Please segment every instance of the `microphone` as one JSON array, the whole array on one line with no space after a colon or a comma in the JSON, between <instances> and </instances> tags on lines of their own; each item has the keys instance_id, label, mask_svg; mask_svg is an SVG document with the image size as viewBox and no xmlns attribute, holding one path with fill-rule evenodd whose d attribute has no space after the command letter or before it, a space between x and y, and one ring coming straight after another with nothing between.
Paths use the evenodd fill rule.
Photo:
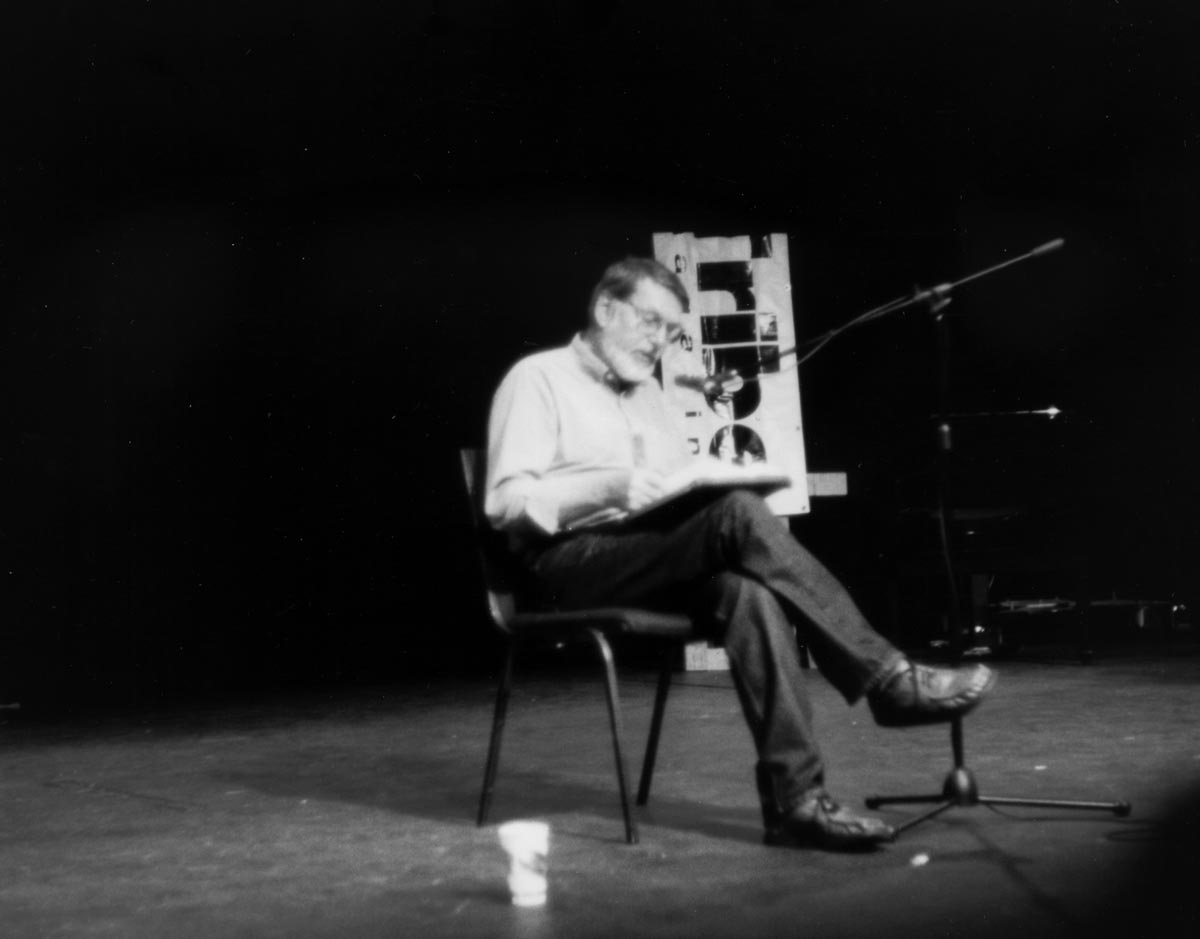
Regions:
<instances>
[{"instance_id":1,"label":"microphone","mask_svg":"<svg viewBox=\"0 0 1200 939\"><path fill-rule=\"evenodd\" d=\"M705 377L690 375L679 375L675 377L676 385L703 393L706 398L717 398L734 393L742 388L745 381L736 370L727 370Z\"/></svg>"}]
</instances>

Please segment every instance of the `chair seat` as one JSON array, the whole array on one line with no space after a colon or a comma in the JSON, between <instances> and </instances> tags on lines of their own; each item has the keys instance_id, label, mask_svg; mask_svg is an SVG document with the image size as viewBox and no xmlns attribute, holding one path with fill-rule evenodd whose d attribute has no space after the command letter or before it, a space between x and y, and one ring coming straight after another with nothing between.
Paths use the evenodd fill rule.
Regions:
<instances>
[{"instance_id":1,"label":"chair seat","mask_svg":"<svg viewBox=\"0 0 1200 939\"><path fill-rule=\"evenodd\" d=\"M683 615L658 612L639 608L611 607L600 607L574 611L534 612L517 613L507 624L514 634L528 634L549 635L583 629L593 628L619 635L651 636L678 639L685 639L693 635L695 630L691 619Z\"/></svg>"}]
</instances>

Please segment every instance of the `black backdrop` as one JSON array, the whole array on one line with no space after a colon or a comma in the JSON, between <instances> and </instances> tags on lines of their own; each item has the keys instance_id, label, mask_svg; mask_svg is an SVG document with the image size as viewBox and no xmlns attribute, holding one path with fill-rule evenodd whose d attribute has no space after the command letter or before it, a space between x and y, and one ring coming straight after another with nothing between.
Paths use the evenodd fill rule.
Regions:
<instances>
[{"instance_id":1,"label":"black backdrop","mask_svg":"<svg viewBox=\"0 0 1200 939\"><path fill-rule=\"evenodd\" d=\"M5 15L0 288L5 321L2 698L150 697L284 680L422 674L491 661L471 556L466 549L454 449L480 440L490 390L515 356L568 337L600 268L622 253L647 253L652 231L789 233L799 330L811 336L920 284L950 280L1058 236L1066 249L960 291L953 303L959 409L1062 407L1063 418L970 425L959 437L975 486L1019 489L1071 521L1049 541L1091 550L1096 591L1188 598L1197 570L1195 439L1197 71L1193 61L1200 17L1192 3L845 3L817 12L795 3L473 2L74 2ZM880 550L897 491L928 467L933 353L929 323L914 312L840 338L801 371L810 467L849 471L852 496L798 524L877 609Z\"/></svg>"}]
</instances>

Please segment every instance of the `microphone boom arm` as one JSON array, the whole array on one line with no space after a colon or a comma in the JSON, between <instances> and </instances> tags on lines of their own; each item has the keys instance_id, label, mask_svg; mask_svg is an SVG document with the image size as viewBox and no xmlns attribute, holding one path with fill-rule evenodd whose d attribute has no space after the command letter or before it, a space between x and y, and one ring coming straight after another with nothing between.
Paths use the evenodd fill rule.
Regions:
<instances>
[{"instance_id":1,"label":"microphone boom arm","mask_svg":"<svg viewBox=\"0 0 1200 939\"><path fill-rule=\"evenodd\" d=\"M836 336L854 327L921 303L927 303L935 317L950 301L950 295L955 288L992 274L1008 267L1061 249L1065 243L1064 239L1057 238L1016 257L1008 259L992 266L965 276L956 281L921 290L916 288L912 295L895 299L863 313L839 327L809 341L813 346L797 359L797 366L810 358ZM799 344L780 352L780 358L797 353Z\"/></svg>"}]
</instances>

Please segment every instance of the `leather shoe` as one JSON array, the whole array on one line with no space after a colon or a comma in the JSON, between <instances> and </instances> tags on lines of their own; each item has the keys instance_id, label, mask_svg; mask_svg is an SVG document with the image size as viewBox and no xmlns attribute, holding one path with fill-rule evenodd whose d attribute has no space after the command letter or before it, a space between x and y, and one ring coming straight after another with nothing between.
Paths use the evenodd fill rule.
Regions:
<instances>
[{"instance_id":1,"label":"leather shoe","mask_svg":"<svg viewBox=\"0 0 1200 939\"><path fill-rule=\"evenodd\" d=\"M875 818L855 815L834 801L822 787L817 787L806 792L792 808L767 825L763 840L767 845L791 847L809 847L840 851L870 850L882 843L894 840L895 832L891 826Z\"/></svg>"},{"instance_id":2,"label":"leather shoe","mask_svg":"<svg viewBox=\"0 0 1200 939\"><path fill-rule=\"evenodd\" d=\"M886 727L903 727L946 722L975 708L995 684L996 674L982 663L955 668L937 668L916 664L906 660L867 694L868 704L877 724Z\"/></svg>"}]
</instances>

